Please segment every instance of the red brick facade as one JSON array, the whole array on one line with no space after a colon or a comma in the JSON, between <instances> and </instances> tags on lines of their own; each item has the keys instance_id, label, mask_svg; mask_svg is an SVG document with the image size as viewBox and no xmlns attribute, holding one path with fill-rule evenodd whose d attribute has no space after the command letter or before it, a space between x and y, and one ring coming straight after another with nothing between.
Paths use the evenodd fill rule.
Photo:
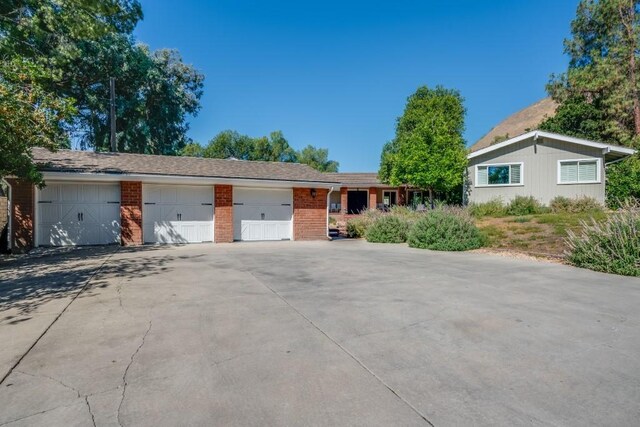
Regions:
<instances>
[{"instance_id":1,"label":"red brick facade","mask_svg":"<svg viewBox=\"0 0 640 427\"><path fill-rule=\"evenodd\" d=\"M230 185L215 185L214 192L214 239L216 243L226 243L233 242L233 187Z\"/></svg>"},{"instance_id":2,"label":"red brick facade","mask_svg":"<svg viewBox=\"0 0 640 427\"><path fill-rule=\"evenodd\" d=\"M377 190L379 190L375 187L371 187L369 190L369 209L376 209L377 207Z\"/></svg>"},{"instance_id":3,"label":"red brick facade","mask_svg":"<svg viewBox=\"0 0 640 427\"><path fill-rule=\"evenodd\" d=\"M327 201L328 189L293 188L293 236L294 240L316 240L327 239ZM312 192L316 192L314 198Z\"/></svg>"},{"instance_id":4,"label":"red brick facade","mask_svg":"<svg viewBox=\"0 0 640 427\"><path fill-rule=\"evenodd\" d=\"M35 189L34 185L28 182L19 181L15 179L7 179L11 187L11 234L10 239L12 251L19 252L26 250L34 245L34 231Z\"/></svg>"},{"instance_id":5,"label":"red brick facade","mask_svg":"<svg viewBox=\"0 0 640 427\"><path fill-rule=\"evenodd\" d=\"M341 211L343 214L347 214L348 210L348 188L343 186L340 190L340 195Z\"/></svg>"},{"instance_id":6,"label":"red brick facade","mask_svg":"<svg viewBox=\"0 0 640 427\"><path fill-rule=\"evenodd\" d=\"M121 218L121 241L123 246L140 245L143 243L142 227L142 183L134 181L121 181L121 202L120 206Z\"/></svg>"}]
</instances>

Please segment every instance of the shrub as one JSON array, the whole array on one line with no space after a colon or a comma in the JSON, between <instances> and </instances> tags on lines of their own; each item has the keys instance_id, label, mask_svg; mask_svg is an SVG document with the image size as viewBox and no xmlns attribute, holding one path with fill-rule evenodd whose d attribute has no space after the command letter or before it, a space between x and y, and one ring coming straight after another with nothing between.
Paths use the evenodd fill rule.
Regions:
<instances>
[{"instance_id":1,"label":"shrub","mask_svg":"<svg viewBox=\"0 0 640 427\"><path fill-rule=\"evenodd\" d=\"M368 226L368 222L363 218L357 217L348 220L346 226L346 233L348 237L353 238L360 238L365 236L366 230Z\"/></svg>"},{"instance_id":2,"label":"shrub","mask_svg":"<svg viewBox=\"0 0 640 427\"><path fill-rule=\"evenodd\" d=\"M577 266L603 272L632 276L640 276L640 205L626 203L621 210L612 214L604 221L598 222L593 219L589 222L582 221L582 230L577 234L569 229L567 241L568 247L567 258L570 263Z\"/></svg>"},{"instance_id":3,"label":"shrub","mask_svg":"<svg viewBox=\"0 0 640 427\"><path fill-rule=\"evenodd\" d=\"M409 227L407 221L396 215L386 215L378 218L368 227L365 234L367 241L377 243L402 243L406 241Z\"/></svg>"},{"instance_id":4,"label":"shrub","mask_svg":"<svg viewBox=\"0 0 640 427\"><path fill-rule=\"evenodd\" d=\"M542 207L540 203L532 196L517 196L513 199L512 199L506 210L508 215L519 216L535 214L542 212Z\"/></svg>"},{"instance_id":5,"label":"shrub","mask_svg":"<svg viewBox=\"0 0 640 427\"><path fill-rule=\"evenodd\" d=\"M551 200L549 207L552 213L575 213L596 212L600 212L603 210L603 206L598 201L593 198L584 196L585 197L573 198L573 199L561 196L558 196Z\"/></svg>"},{"instance_id":6,"label":"shrub","mask_svg":"<svg viewBox=\"0 0 640 427\"><path fill-rule=\"evenodd\" d=\"M337 225L337 219L335 217L331 216L329 216L329 224L331 225L335 225L333 226Z\"/></svg>"},{"instance_id":7,"label":"shrub","mask_svg":"<svg viewBox=\"0 0 640 427\"><path fill-rule=\"evenodd\" d=\"M362 213L356 217L347 220L346 229L347 236L353 238L359 238L364 237L367 229L374 221L382 215L382 212L372 209L362 211Z\"/></svg>"},{"instance_id":8,"label":"shrub","mask_svg":"<svg viewBox=\"0 0 640 427\"><path fill-rule=\"evenodd\" d=\"M640 200L640 154L636 154L625 159L619 162L608 166L606 176L606 184L607 206L613 209L618 209L627 201Z\"/></svg>"},{"instance_id":9,"label":"shrub","mask_svg":"<svg viewBox=\"0 0 640 427\"><path fill-rule=\"evenodd\" d=\"M478 248L483 245L483 237L471 218L462 211L446 210L434 210L426 213L419 218L411 229L408 235L408 242L410 247L446 251L463 251Z\"/></svg>"},{"instance_id":10,"label":"shrub","mask_svg":"<svg viewBox=\"0 0 640 427\"><path fill-rule=\"evenodd\" d=\"M470 203L467 208L470 215L477 218L486 217L486 216L493 217L501 217L506 215L506 211L505 206L501 198L497 197L492 199L487 202L481 203Z\"/></svg>"}]
</instances>

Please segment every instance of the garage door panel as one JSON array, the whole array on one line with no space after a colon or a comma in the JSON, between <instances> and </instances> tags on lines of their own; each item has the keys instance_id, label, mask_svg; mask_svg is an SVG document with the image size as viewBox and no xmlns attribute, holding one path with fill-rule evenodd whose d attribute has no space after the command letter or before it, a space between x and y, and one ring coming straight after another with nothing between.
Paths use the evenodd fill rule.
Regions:
<instances>
[{"instance_id":1,"label":"garage door panel","mask_svg":"<svg viewBox=\"0 0 640 427\"><path fill-rule=\"evenodd\" d=\"M292 218L292 190L288 189L256 189L234 188L234 239L246 241L271 240L291 240Z\"/></svg>"},{"instance_id":2,"label":"garage door panel","mask_svg":"<svg viewBox=\"0 0 640 427\"><path fill-rule=\"evenodd\" d=\"M119 184L93 184L71 183L58 183L49 185L40 191L38 199L37 227L38 239L39 244L56 246L104 244L118 243L120 239L120 227Z\"/></svg>"},{"instance_id":3,"label":"garage door panel","mask_svg":"<svg viewBox=\"0 0 640 427\"><path fill-rule=\"evenodd\" d=\"M154 243L188 243L213 241L213 186L148 185L144 185L144 195L143 230L145 242Z\"/></svg>"}]
</instances>

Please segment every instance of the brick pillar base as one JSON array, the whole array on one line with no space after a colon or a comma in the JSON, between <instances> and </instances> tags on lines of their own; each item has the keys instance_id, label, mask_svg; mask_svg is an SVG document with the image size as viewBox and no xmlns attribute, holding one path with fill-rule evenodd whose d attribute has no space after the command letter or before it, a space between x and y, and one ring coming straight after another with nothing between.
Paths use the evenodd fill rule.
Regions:
<instances>
[{"instance_id":1,"label":"brick pillar base","mask_svg":"<svg viewBox=\"0 0 640 427\"><path fill-rule=\"evenodd\" d=\"M142 183L134 181L121 181L121 202L120 206L121 218L121 242L123 246L141 245L143 243L142 226Z\"/></svg>"},{"instance_id":2,"label":"brick pillar base","mask_svg":"<svg viewBox=\"0 0 640 427\"><path fill-rule=\"evenodd\" d=\"M34 246L34 234L35 188L33 184L29 182L12 179L6 179L11 187L11 210L10 214L11 222L11 237L10 235L11 248L13 252L24 252Z\"/></svg>"},{"instance_id":3,"label":"brick pillar base","mask_svg":"<svg viewBox=\"0 0 640 427\"><path fill-rule=\"evenodd\" d=\"M317 189L315 193L315 197L312 196L310 188L293 188L293 218L294 240L320 240L327 239L327 200L328 190L324 189Z\"/></svg>"},{"instance_id":4,"label":"brick pillar base","mask_svg":"<svg viewBox=\"0 0 640 427\"><path fill-rule=\"evenodd\" d=\"M214 190L214 241L217 243L228 243L233 242L233 236L234 232L233 227L233 187L230 185L215 185Z\"/></svg>"}]
</instances>

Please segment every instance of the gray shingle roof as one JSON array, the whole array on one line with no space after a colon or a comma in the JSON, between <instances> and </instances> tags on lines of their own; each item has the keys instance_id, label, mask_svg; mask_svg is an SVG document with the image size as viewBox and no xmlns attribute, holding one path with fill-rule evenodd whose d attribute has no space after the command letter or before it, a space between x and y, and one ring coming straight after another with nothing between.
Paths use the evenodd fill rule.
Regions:
<instances>
[{"instance_id":1,"label":"gray shingle roof","mask_svg":"<svg viewBox=\"0 0 640 427\"><path fill-rule=\"evenodd\" d=\"M60 150L54 153L42 148L34 148L32 154L41 171L122 174L160 175L194 177L238 179L248 179L302 182L337 183L332 178L306 165L294 163L233 160L170 156L118 153L97 153L88 151L68 150Z\"/></svg>"},{"instance_id":2,"label":"gray shingle roof","mask_svg":"<svg viewBox=\"0 0 640 427\"><path fill-rule=\"evenodd\" d=\"M353 187L362 186L383 186L384 184L377 178L377 173L325 173L329 178L340 183L345 186L355 186Z\"/></svg>"}]
</instances>

